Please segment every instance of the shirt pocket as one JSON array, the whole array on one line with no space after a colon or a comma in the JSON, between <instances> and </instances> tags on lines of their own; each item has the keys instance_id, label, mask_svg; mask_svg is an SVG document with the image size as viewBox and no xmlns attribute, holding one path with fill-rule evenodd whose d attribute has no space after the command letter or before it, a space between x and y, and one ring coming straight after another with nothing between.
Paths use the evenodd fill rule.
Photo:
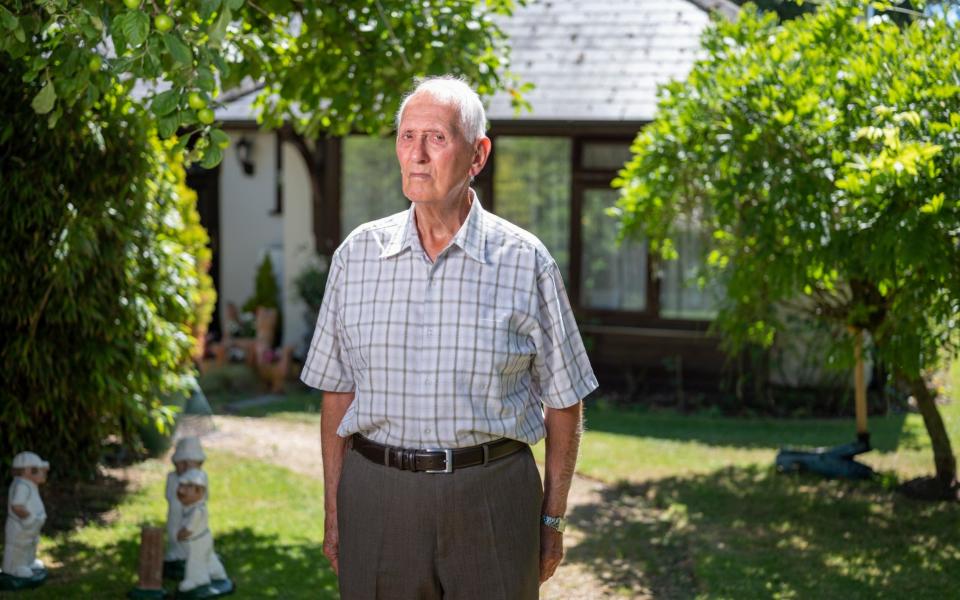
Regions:
<instances>
[{"instance_id":1,"label":"shirt pocket","mask_svg":"<svg viewBox=\"0 0 960 600\"><path fill-rule=\"evenodd\" d=\"M477 353L477 363L488 373L501 377L515 375L528 370L535 351L532 337L527 334L524 329L526 321L522 314L512 310L501 310L490 309L482 311L477 324L477 332L475 348Z\"/></svg>"}]
</instances>

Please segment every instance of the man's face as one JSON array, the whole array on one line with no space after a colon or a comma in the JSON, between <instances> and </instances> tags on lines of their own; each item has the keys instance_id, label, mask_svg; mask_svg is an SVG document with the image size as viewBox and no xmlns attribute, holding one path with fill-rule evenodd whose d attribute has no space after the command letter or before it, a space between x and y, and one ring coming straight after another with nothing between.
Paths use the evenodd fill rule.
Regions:
<instances>
[{"instance_id":1,"label":"man's face","mask_svg":"<svg viewBox=\"0 0 960 600\"><path fill-rule=\"evenodd\" d=\"M180 484L177 489L177 497L182 505L187 506L194 504L202 500L204 495L204 488L198 485L192 484Z\"/></svg>"},{"instance_id":2,"label":"man's face","mask_svg":"<svg viewBox=\"0 0 960 600\"><path fill-rule=\"evenodd\" d=\"M397 134L396 149L402 176L403 194L414 203L442 203L453 200L466 192L470 177L480 172L486 159L486 153L482 151L481 142L472 145L467 142L460 128L458 110L453 106L439 102L427 94L421 94L410 100L403 112Z\"/></svg>"}]
</instances>

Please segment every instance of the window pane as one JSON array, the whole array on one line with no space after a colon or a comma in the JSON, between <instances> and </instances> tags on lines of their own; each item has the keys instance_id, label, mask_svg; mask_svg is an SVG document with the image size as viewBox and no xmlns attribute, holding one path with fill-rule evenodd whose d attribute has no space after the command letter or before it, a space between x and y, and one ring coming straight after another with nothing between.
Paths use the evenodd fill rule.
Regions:
<instances>
[{"instance_id":1,"label":"window pane","mask_svg":"<svg viewBox=\"0 0 960 600\"><path fill-rule=\"evenodd\" d=\"M537 236L546 246L556 261L564 277L567 277L568 262L571 174L571 144L568 138L540 137L497 136L493 151L493 158L496 162L494 172L494 190L497 214Z\"/></svg>"},{"instance_id":2,"label":"window pane","mask_svg":"<svg viewBox=\"0 0 960 600\"><path fill-rule=\"evenodd\" d=\"M693 229L673 236L673 240L679 257L675 260L663 261L660 292L661 316L665 318L677 318L710 320L715 317L720 288L714 284L709 284L701 288L697 281L698 271L702 264L704 254L702 236Z\"/></svg>"},{"instance_id":3,"label":"window pane","mask_svg":"<svg viewBox=\"0 0 960 600\"><path fill-rule=\"evenodd\" d=\"M629 142L584 142L582 149L582 167L592 169L620 169L632 156Z\"/></svg>"},{"instance_id":4,"label":"window pane","mask_svg":"<svg viewBox=\"0 0 960 600\"><path fill-rule=\"evenodd\" d=\"M396 157L394 139L358 135L345 137L342 141L341 198L341 230L344 237L361 224L399 212L409 207L409 202L403 195L399 165Z\"/></svg>"},{"instance_id":5,"label":"window pane","mask_svg":"<svg viewBox=\"0 0 960 600\"><path fill-rule=\"evenodd\" d=\"M582 231L582 262L581 305L592 308L639 311L646 309L647 255L645 242L625 240L621 246L616 245L617 221L605 213L607 208L613 206L619 195L612 189L589 189L584 192L581 221Z\"/></svg>"}]
</instances>

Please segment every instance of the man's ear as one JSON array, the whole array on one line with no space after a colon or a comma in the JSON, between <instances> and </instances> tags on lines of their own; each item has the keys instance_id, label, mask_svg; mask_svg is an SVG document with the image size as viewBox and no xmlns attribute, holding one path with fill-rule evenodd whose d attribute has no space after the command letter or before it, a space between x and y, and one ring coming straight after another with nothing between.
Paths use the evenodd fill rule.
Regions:
<instances>
[{"instance_id":1,"label":"man's ear","mask_svg":"<svg viewBox=\"0 0 960 600\"><path fill-rule=\"evenodd\" d=\"M480 173L488 160L492 147L492 142L488 137L484 136L477 141L474 146L474 154L470 169L470 176L474 177Z\"/></svg>"}]
</instances>

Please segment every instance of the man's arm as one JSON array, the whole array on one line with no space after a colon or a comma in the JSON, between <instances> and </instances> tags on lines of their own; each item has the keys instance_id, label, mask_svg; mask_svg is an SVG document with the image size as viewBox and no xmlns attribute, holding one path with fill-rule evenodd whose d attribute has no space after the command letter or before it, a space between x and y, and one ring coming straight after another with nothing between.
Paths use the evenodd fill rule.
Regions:
<instances>
[{"instance_id":1,"label":"man's arm","mask_svg":"<svg viewBox=\"0 0 960 600\"><path fill-rule=\"evenodd\" d=\"M321 411L321 443L324 483L324 504L325 512L323 553L330 562L334 572L338 575L338 543L337 494L347 440L337 435L337 430L344 415L354 398L354 392L324 392Z\"/></svg>"},{"instance_id":2,"label":"man's arm","mask_svg":"<svg viewBox=\"0 0 960 600\"><path fill-rule=\"evenodd\" d=\"M545 408L546 442L545 459L544 496L541 514L553 516L562 516L566 513L568 495L576 465L582 429L582 401L565 409ZM562 534L541 523L540 582L542 583L551 577L562 560L564 552Z\"/></svg>"}]
</instances>

